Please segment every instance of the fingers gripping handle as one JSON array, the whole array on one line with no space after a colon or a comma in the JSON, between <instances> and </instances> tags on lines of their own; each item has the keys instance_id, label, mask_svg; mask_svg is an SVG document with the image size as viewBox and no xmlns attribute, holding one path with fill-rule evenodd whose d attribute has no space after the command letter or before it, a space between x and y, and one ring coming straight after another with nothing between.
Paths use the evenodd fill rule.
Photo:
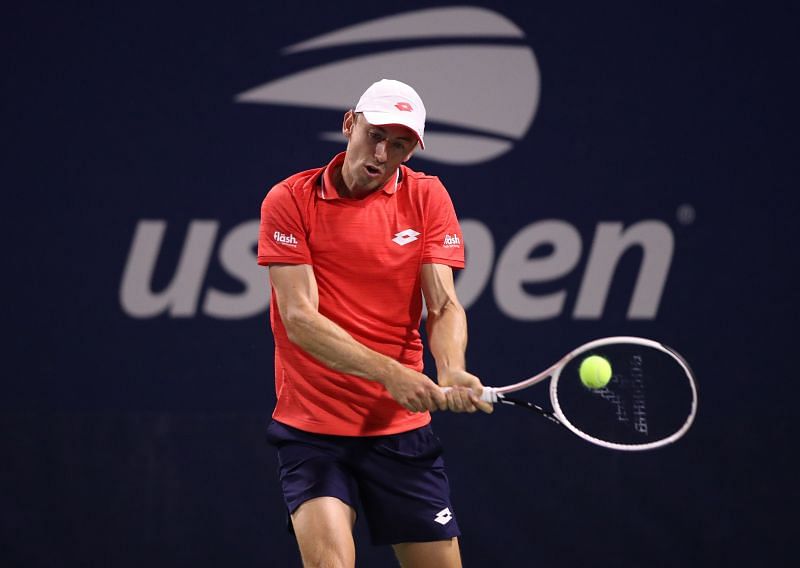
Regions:
<instances>
[{"instance_id":1,"label":"fingers gripping handle","mask_svg":"<svg viewBox=\"0 0 800 568\"><path fill-rule=\"evenodd\" d=\"M497 403L498 401L497 389L492 387L488 387L484 386L480 399L485 402ZM442 387L442 390L445 394L453 388L451 387Z\"/></svg>"}]
</instances>

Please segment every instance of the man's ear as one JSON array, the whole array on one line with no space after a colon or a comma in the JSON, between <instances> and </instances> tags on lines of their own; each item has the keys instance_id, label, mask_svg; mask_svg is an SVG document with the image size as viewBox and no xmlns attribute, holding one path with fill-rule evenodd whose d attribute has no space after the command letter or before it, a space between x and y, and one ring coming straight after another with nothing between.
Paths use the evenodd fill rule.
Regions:
<instances>
[{"instance_id":1,"label":"man's ear","mask_svg":"<svg viewBox=\"0 0 800 568\"><path fill-rule=\"evenodd\" d=\"M344 114L342 128L342 132L345 137L349 139L352 134L355 123L355 115L353 110L349 110Z\"/></svg>"}]
</instances>

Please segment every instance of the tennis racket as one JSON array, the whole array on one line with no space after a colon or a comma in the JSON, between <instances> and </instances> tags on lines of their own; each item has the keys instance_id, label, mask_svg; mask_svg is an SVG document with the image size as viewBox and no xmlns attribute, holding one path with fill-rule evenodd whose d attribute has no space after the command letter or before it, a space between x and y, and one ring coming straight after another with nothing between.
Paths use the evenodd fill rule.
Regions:
<instances>
[{"instance_id":1,"label":"tennis racket","mask_svg":"<svg viewBox=\"0 0 800 568\"><path fill-rule=\"evenodd\" d=\"M566 428L584 440L609 449L635 451L654 449L673 443L684 435L692 425L697 410L697 391L693 374L686 360L674 350L656 341L637 337L618 336L598 339L576 348L546 370L525 380L503 387L484 387L481 400L529 409ZM591 389L583 385L579 376L579 367L584 358L597 354L611 362L612 378L603 388ZM551 412L534 403L509 395L549 379Z\"/></svg>"}]
</instances>

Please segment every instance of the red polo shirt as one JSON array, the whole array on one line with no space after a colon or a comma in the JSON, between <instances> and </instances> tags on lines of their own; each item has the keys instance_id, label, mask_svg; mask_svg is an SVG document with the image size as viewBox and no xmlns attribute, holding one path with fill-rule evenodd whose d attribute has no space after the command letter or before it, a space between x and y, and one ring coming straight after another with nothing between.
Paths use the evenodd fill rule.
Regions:
<instances>
[{"instance_id":1,"label":"red polo shirt","mask_svg":"<svg viewBox=\"0 0 800 568\"><path fill-rule=\"evenodd\" d=\"M319 312L346 330L356 341L417 371L423 370L422 344L419 331L422 305L420 268L424 263L437 263L463 269L464 263L463 237L448 193L438 179L402 166L386 185L360 200L339 198L329 174L345 160L342 152L325 167L295 174L273 187L262 202L258 263L311 264L319 288ZM272 416L278 421L309 432L353 436L384 435L410 430L429 423L429 413L411 413L395 402L381 384L329 369L288 340L273 292L271 303L271 322L275 343L275 377L277 404Z\"/></svg>"}]
</instances>

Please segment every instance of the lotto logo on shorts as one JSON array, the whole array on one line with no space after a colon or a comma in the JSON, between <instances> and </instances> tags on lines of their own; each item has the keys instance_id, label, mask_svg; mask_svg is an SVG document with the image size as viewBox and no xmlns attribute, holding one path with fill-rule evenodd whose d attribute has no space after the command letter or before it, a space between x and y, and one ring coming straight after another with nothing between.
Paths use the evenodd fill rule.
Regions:
<instances>
[{"instance_id":1,"label":"lotto logo on shorts","mask_svg":"<svg viewBox=\"0 0 800 568\"><path fill-rule=\"evenodd\" d=\"M442 525L446 525L448 523L452 520L453 516L448 507L438 512L435 517L434 521Z\"/></svg>"},{"instance_id":2,"label":"lotto logo on shorts","mask_svg":"<svg viewBox=\"0 0 800 568\"><path fill-rule=\"evenodd\" d=\"M274 240L277 242L288 246L297 247L298 241L293 234L286 235L276 230L273 235Z\"/></svg>"},{"instance_id":3,"label":"lotto logo on shorts","mask_svg":"<svg viewBox=\"0 0 800 568\"><path fill-rule=\"evenodd\" d=\"M454 233L453 235L446 234L444 238L443 246L446 248L460 248L462 243L457 234Z\"/></svg>"}]
</instances>

